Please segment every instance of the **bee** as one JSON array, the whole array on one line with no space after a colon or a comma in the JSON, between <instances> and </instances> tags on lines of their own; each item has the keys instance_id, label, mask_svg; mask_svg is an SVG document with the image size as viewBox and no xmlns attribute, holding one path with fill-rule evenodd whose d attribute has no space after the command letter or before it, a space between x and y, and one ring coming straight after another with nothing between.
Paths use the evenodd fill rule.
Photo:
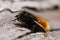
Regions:
<instances>
[{"instance_id":1,"label":"bee","mask_svg":"<svg viewBox=\"0 0 60 40\"><path fill-rule=\"evenodd\" d=\"M15 16L18 21L20 22L21 21L23 26L26 28L30 29L31 30L30 34L31 33L41 32L48 33L49 28L49 24L48 21L47 21L44 19L40 17L34 15L28 12L24 11L22 11L22 12Z\"/></svg>"}]
</instances>

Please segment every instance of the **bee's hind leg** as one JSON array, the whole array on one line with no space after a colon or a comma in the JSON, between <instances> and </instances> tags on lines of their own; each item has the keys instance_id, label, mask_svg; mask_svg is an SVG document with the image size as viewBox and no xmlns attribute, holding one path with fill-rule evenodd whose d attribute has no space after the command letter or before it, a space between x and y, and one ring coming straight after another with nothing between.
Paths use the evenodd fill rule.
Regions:
<instances>
[{"instance_id":1,"label":"bee's hind leg","mask_svg":"<svg viewBox=\"0 0 60 40\"><path fill-rule=\"evenodd\" d=\"M32 33L34 33L39 32L39 31L36 26L37 25L33 25L33 27L31 29Z\"/></svg>"}]
</instances>

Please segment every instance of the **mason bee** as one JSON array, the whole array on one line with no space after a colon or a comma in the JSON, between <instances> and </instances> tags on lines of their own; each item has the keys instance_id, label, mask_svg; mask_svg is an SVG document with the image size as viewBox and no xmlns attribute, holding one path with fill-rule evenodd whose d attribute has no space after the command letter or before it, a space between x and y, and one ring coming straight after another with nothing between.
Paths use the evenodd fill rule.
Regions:
<instances>
[{"instance_id":1,"label":"mason bee","mask_svg":"<svg viewBox=\"0 0 60 40\"><path fill-rule=\"evenodd\" d=\"M22 24L21 25L26 28L30 29L31 30L30 34L31 33L41 32L48 33L49 27L49 23L44 19L40 17L34 15L28 12L24 11L22 11L22 12L15 16L19 22L22 21ZM29 34L29 33L28 32L28 34Z\"/></svg>"}]
</instances>

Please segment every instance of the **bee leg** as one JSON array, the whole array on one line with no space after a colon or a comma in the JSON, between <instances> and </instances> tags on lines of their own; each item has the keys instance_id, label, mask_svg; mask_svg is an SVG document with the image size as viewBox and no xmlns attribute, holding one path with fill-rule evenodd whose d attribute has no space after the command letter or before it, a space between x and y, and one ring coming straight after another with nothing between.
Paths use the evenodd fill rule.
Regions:
<instances>
[{"instance_id":1,"label":"bee leg","mask_svg":"<svg viewBox=\"0 0 60 40\"><path fill-rule=\"evenodd\" d=\"M32 33L36 32L34 31L35 27L34 24L32 30L31 28Z\"/></svg>"},{"instance_id":2,"label":"bee leg","mask_svg":"<svg viewBox=\"0 0 60 40\"><path fill-rule=\"evenodd\" d=\"M13 23L19 27L22 27L27 28L28 27L27 24L26 25L23 21L22 23Z\"/></svg>"},{"instance_id":3,"label":"bee leg","mask_svg":"<svg viewBox=\"0 0 60 40\"><path fill-rule=\"evenodd\" d=\"M49 35L48 31L47 33L44 33L45 38L46 37L50 36Z\"/></svg>"},{"instance_id":4,"label":"bee leg","mask_svg":"<svg viewBox=\"0 0 60 40\"><path fill-rule=\"evenodd\" d=\"M14 20L10 20L13 21L18 20L16 19L12 19Z\"/></svg>"},{"instance_id":5,"label":"bee leg","mask_svg":"<svg viewBox=\"0 0 60 40\"><path fill-rule=\"evenodd\" d=\"M27 27L27 24L23 22L21 23L21 27Z\"/></svg>"},{"instance_id":6,"label":"bee leg","mask_svg":"<svg viewBox=\"0 0 60 40\"><path fill-rule=\"evenodd\" d=\"M37 25L33 25L32 30L31 28L32 33L34 33L38 32L38 30L36 26Z\"/></svg>"}]
</instances>

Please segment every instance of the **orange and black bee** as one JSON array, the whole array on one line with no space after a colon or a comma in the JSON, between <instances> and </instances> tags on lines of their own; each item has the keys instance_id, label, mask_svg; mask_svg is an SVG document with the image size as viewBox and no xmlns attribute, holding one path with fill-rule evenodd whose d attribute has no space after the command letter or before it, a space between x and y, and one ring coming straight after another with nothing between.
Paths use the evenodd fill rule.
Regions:
<instances>
[{"instance_id":1,"label":"orange and black bee","mask_svg":"<svg viewBox=\"0 0 60 40\"><path fill-rule=\"evenodd\" d=\"M31 33L40 32L42 32L47 33L47 32L49 29L49 23L44 19L40 17L32 15L32 14L25 11L23 11L17 15L16 16L18 21L22 21L22 25L27 28L31 30Z\"/></svg>"}]
</instances>

